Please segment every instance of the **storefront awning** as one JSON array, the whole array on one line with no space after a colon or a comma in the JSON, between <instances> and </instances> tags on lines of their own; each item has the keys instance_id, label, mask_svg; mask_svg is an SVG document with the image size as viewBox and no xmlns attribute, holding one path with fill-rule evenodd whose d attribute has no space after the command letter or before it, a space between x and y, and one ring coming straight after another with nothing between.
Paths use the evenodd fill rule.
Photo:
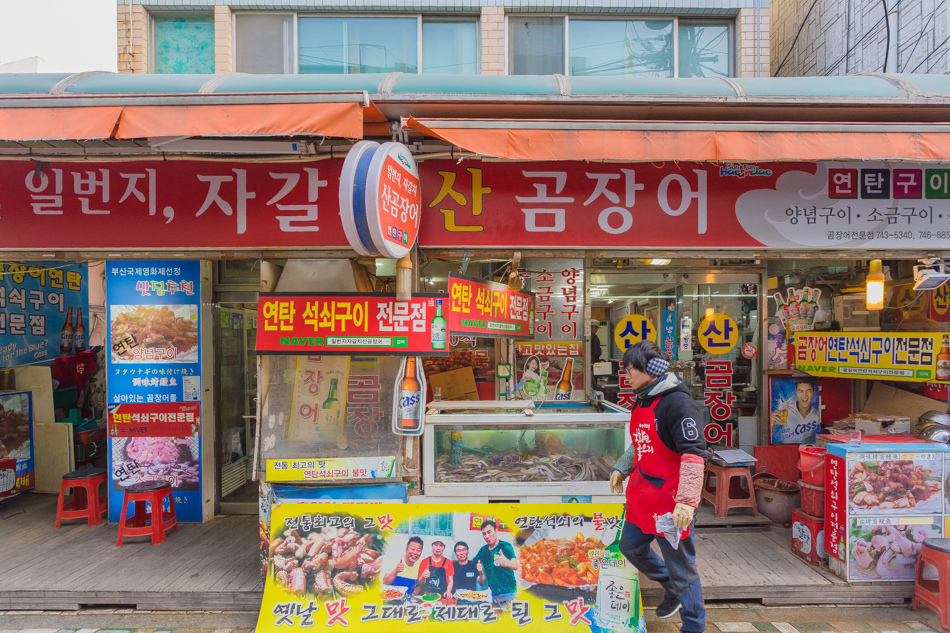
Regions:
<instances>
[{"instance_id":1,"label":"storefront awning","mask_svg":"<svg viewBox=\"0 0 950 633\"><path fill-rule=\"evenodd\" d=\"M320 136L355 139L363 137L363 110L369 104L366 92L357 92L296 95L182 95L138 97L81 97L61 96L14 98L0 98L0 141L140 139L154 137L245 137Z\"/></svg>"},{"instance_id":2,"label":"storefront awning","mask_svg":"<svg viewBox=\"0 0 950 633\"><path fill-rule=\"evenodd\" d=\"M950 161L950 124L850 124L697 122L633 122L615 121L418 119L409 117L402 120L402 126L451 143L463 150L486 156L518 160L728 161L742 162L852 160Z\"/></svg>"}]
</instances>

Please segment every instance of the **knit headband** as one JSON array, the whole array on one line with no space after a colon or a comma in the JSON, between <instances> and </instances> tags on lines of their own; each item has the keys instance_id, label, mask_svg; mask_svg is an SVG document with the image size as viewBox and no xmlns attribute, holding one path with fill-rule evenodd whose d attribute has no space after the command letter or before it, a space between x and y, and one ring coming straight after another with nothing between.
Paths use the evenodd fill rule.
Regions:
<instances>
[{"instance_id":1,"label":"knit headband","mask_svg":"<svg viewBox=\"0 0 950 633\"><path fill-rule=\"evenodd\" d=\"M660 377L669 369L670 365L669 361L658 357L654 357L647 362L646 369L647 374L654 377Z\"/></svg>"}]
</instances>

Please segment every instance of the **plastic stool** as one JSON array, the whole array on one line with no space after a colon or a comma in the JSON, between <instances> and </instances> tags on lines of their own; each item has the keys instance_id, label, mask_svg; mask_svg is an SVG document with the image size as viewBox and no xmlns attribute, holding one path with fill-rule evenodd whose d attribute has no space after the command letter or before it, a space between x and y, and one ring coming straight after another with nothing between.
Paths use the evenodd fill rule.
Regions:
<instances>
[{"instance_id":1,"label":"plastic stool","mask_svg":"<svg viewBox=\"0 0 950 633\"><path fill-rule=\"evenodd\" d=\"M80 470L68 473L62 477L61 489L59 494L55 528L60 529L62 519L87 519L89 525L99 525L102 521L102 514L107 511L106 494L100 504L99 487L106 483L106 472L104 468ZM64 503L66 489L72 489L72 502Z\"/></svg>"},{"instance_id":2,"label":"plastic stool","mask_svg":"<svg viewBox=\"0 0 950 633\"><path fill-rule=\"evenodd\" d=\"M122 547L123 536L144 536L151 535L153 545L165 542L165 532L173 528L178 531L174 498L170 484L165 481L146 481L131 485L125 489L119 524L117 547ZM132 518L127 518L128 504L135 503ZM168 512L164 512L163 505L166 495L169 499L170 508ZM151 517L148 516L147 504L151 506Z\"/></svg>"},{"instance_id":3,"label":"plastic stool","mask_svg":"<svg viewBox=\"0 0 950 633\"><path fill-rule=\"evenodd\" d=\"M730 510L736 508L752 508L754 517L758 514L752 479L749 467L726 467L709 463L707 466L702 495L703 500L713 504L716 517L725 518ZM749 490L741 489L740 478L745 478ZM711 476L715 476L715 486L711 486Z\"/></svg>"},{"instance_id":4,"label":"plastic stool","mask_svg":"<svg viewBox=\"0 0 950 633\"><path fill-rule=\"evenodd\" d=\"M925 540L919 556L911 609L916 610L921 603L937 613L940 619L942 632L950 633L950 600L947 596L950 589L950 538L930 538ZM923 574L927 564L937 569L938 579L924 579Z\"/></svg>"}]
</instances>

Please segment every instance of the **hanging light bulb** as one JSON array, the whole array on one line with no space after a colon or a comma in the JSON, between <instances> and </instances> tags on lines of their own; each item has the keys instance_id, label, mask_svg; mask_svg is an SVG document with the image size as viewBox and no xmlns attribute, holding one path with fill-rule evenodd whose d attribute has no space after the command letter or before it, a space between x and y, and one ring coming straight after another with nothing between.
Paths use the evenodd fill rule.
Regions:
<instances>
[{"instance_id":1,"label":"hanging light bulb","mask_svg":"<svg viewBox=\"0 0 950 633\"><path fill-rule=\"evenodd\" d=\"M866 306L868 310L882 310L884 305L884 288L885 278L882 269L882 264L881 260L870 260L870 267L866 279Z\"/></svg>"}]
</instances>

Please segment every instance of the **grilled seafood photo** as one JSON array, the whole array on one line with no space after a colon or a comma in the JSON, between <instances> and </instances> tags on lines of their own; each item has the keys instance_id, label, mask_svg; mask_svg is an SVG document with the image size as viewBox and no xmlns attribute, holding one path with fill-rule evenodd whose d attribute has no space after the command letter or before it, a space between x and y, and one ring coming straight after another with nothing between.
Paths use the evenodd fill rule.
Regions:
<instances>
[{"instance_id":1,"label":"grilled seafood photo","mask_svg":"<svg viewBox=\"0 0 950 633\"><path fill-rule=\"evenodd\" d=\"M532 544L523 546L520 551L521 575L525 581L538 584L571 587L596 586L599 573L590 560L588 552L592 550L604 550L605 544L596 537L585 537L582 533L578 533L572 538L563 537L555 539L543 538Z\"/></svg>"},{"instance_id":2,"label":"grilled seafood photo","mask_svg":"<svg viewBox=\"0 0 950 633\"><path fill-rule=\"evenodd\" d=\"M897 460L878 462L857 462L849 474L849 498L853 508L881 510L914 508L920 511L926 511L925 507L932 506L937 510L942 502L938 494L941 488L940 478L934 473L939 471L939 467L929 468L929 463L922 464L909 460Z\"/></svg>"},{"instance_id":3,"label":"grilled seafood photo","mask_svg":"<svg viewBox=\"0 0 950 633\"><path fill-rule=\"evenodd\" d=\"M184 362L197 361L197 307L188 305L142 305L136 306L112 306L111 337L113 362L160 360Z\"/></svg>"},{"instance_id":4,"label":"grilled seafood photo","mask_svg":"<svg viewBox=\"0 0 950 633\"><path fill-rule=\"evenodd\" d=\"M884 525L882 526L854 527L851 531L852 542L850 563L853 576L857 575L865 578L896 579L913 579L923 541L927 538L940 537L940 527L936 525Z\"/></svg>"},{"instance_id":5,"label":"grilled seafood photo","mask_svg":"<svg viewBox=\"0 0 950 633\"><path fill-rule=\"evenodd\" d=\"M285 530L282 536L272 540L268 552L272 558L276 584L286 591L298 595L308 595L330 599L341 596L352 596L363 592L365 588L378 580L382 564L382 544L377 534L361 533L349 527L314 527L309 532L301 528Z\"/></svg>"}]
</instances>

